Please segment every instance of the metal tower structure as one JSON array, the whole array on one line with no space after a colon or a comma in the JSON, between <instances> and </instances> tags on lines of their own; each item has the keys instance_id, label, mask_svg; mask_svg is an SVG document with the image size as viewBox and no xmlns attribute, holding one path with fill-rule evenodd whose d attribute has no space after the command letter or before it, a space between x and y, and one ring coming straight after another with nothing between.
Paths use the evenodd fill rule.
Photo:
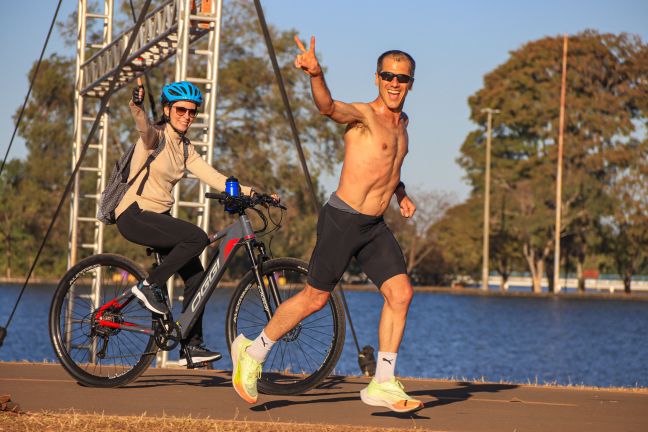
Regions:
<instances>
[{"instance_id":1,"label":"metal tower structure","mask_svg":"<svg viewBox=\"0 0 648 432\"><path fill-rule=\"evenodd\" d=\"M210 165L213 161L213 155L222 0L164 0L147 14L116 83L116 89L126 86L138 77L175 55L175 80L189 80L204 89L204 107L187 134L196 148ZM78 33L76 57L75 124L71 166L76 164L90 126L95 120L100 98L104 96L118 67L120 59L132 37L133 27L112 38L114 0L103 0L103 7L96 11L89 10L91 2L87 0L78 0ZM104 226L95 218L101 192L105 187L107 172L109 113L102 116L95 142L91 144L74 183L70 208L68 269L84 257L103 252ZM177 217L183 208L187 208L187 217L193 217L203 230L208 231L210 205L203 195L210 189L189 176L175 187L175 204L171 213ZM97 305L102 275L97 272L93 279L93 303ZM169 295L173 298L173 279L169 284ZM158 359L164 364L167 355L165 351L163 357ZM203 265L206 258L206 252L202 255Z\"/></svg>"},{"instance_id":2,"label":"metal tower structure","mask_svg":"<svg viewBox=\"0 0 648 432\"><path fill-rule=\"evenodd\" d=\"M79 260L79 248L89 250L93 254L102 252L103 227L87 209L95 209L98 197L105 185L105 164L107 153L107 132L109 124L109 114L104 114L101 119L95 142L90 144L88 156L75 179L71 199L68 258L68 268ZM78 32L76 52L76 60L74 136L71 166L75 166L79 158L87 130L95 119L91 112L96 111L98 99L88 99L83 91L84 77L83 66L86 62L86 55L100 50L104 50L112 43L112 28L114 5L113 0L104 0L103 10L93 11L87 10L90 6L87 0L79 0L78 13ZM96 30L99 25L100 41L88 42L88 30Z\"/></svg>"}]
</instances>

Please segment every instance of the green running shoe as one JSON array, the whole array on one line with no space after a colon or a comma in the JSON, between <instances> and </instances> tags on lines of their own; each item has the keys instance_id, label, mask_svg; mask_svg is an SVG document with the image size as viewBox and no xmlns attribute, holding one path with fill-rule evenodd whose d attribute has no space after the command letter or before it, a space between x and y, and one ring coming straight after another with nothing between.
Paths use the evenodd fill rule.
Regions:
<instances>
[{"instance_id":1,"label":"green running shoe","mask_svg":"<svg viewBox=\"0 0 648 432\"><path fill-rule=\"evenodd\" d=\"M231 356L233 364L232 382L235 390L245 401L252 404L256 403L258 397L257 382L261 375L262 367L263 363L258 362L248 355L246 349L253 343L241 333L233 342L231 348Z\"/></svg>"},{"instance_id":2,"label":"green running shoe","mask_svg":"<svg viewBox=\"0 0 648 432\"><path fill-rule=\"evenodd\" d=\"M396 412L408 412L417 410L423 408L423 403L407 395L404 391L404 387L401 382L394 377L391 380L380 384L373 378L368 386L360 392L361 400L366 404L373 406L381 406L386 407Z\"/></svg>"}]
</instances>

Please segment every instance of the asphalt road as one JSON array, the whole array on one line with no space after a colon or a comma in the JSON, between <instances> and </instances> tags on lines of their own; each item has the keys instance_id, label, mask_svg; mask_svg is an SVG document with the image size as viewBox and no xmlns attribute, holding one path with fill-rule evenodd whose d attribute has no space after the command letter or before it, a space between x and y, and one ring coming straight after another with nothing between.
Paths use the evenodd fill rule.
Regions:
<instances>
[{"instance_id":1,"label":"asphalt road","mask_svg":"<svg viewBox=\"0 0 648 432\"><path fill-rule=\"evenodd\" d=\"M423 380L403 380L409 394L423 400L425 408L414 414L398 414L379 408L364 405L359 398L359 392L369 381L365 377L331 377L319 387L303 395L290 397L261 395L256 405L249 405L239 398L231 387L230 373L225 371L169 369L151 368L140 378L126 387L117 389L84 388L70 377L61 366L54 364L0 363L0 395L7 394L26 412L73 410L88 413L104 413L108 415L185 416L262 421L359 425L377 427L417 428L450 431L648 431L648 392L560 388L488 383Z\"/></svg>"}]
</instances>

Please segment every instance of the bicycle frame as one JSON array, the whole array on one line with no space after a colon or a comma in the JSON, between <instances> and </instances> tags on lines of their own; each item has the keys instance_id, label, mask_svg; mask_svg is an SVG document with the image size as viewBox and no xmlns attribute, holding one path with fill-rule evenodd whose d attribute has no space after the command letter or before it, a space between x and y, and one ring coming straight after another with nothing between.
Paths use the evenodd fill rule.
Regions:
<instances>
[{"instance_id":1,"label":"bicycle frame","mask_svg":"<svg viewBox=\"0 0 648 432\"><path fill-rule=\"evenodd\" d=\"M261 268L263 261L267 260L263 243L256 241L256 235L248 217L245 213L241 212L237 221L223 230L214 235L210 240L210 244L222 240L218 247L218 251L212 258L197 289L185 310L176 321L181 333L181 339L186 339L189 333L224 274L234 255L241 246L245 247L258 283L260 296L268 321L272 316L273 312L268 299L268 290L261 276ZM103 319L104 312L112 307L120 310L133 300L132 294L128 291L120 296L103 305L98 309L96 317L97 325L111 328L150 334L154 333L149 329L145 329L135 324L126 322L114 322ZM269 287L269 293L274 303L277 307L281 302L278 285L274 277L268 277ZM260 251L259 257L255 257L255 247Z\"/></svg>"}]
</instances>

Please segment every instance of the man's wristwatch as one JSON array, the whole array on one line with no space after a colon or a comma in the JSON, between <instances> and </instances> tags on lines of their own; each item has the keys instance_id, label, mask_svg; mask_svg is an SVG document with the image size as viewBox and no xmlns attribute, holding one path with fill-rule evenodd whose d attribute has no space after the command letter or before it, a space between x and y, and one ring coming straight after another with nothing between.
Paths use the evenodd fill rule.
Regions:
<instances>
[{"instance_id":1,"label":"man's wristwatch","mask_svg":"<svg viewBox=\"0 0 648 432\"><path fill-rule=\"evenodd\" d=\"M402 187L403 191L405 191L405 184L401 181L400 180L395 189L395 192L400 188Z\"/></svg>"}]
</instances>

